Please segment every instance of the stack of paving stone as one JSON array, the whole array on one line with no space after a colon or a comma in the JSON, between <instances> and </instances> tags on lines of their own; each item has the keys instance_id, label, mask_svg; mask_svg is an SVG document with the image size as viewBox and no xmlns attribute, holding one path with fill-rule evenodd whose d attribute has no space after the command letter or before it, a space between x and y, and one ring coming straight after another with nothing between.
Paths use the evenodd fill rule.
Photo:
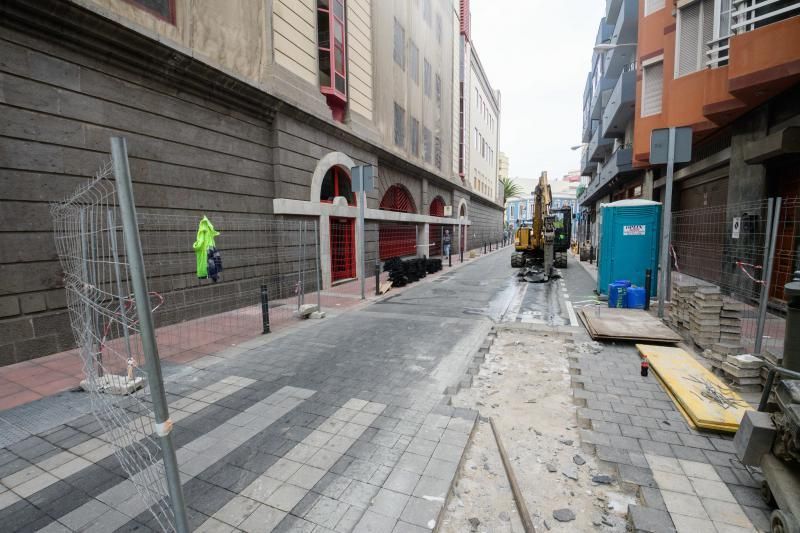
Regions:
<instances>
[{"instance_id":1,"label":"stack of paving stone","mask_svg":"<svg viewBox=\"0 0 800 533\"><path fill-rule=\"evenodd\" d=\"M728 355L720 367L722 377L727 380L731 389L741 392L759 392L762 390L761 371L764 362L761 358L748 354L741 354L739 355Z\"/></svg>"},{"instance_id":2,"label":"stack of paving stone","mask_svg":"<svg viewBox=\"0 0 800 533\"><path fill-rule=\"evenodd\" d=\"M721 373L722 364L727 361L728 356L745 354L745 349L741 345L729 343L716 343L710 348L706 348L702 354L709 362L714 372L718 374Z\"/></svg>"},{"instance_id":3,"label":"stack of paving stone","mask_svg":"<svg viewBox=\"0 0 800 533\"><path fill-rule=\"evenodd\" d=\"M723 304L719 286L699 286L694 292L689 301L689 332L693 341L702 348L708 348L720 342L720 314Z\"/></svg>"},{"instance_id":4,"label":"stack of paving stone","mask_svg":"<svg viewBox=\"0 0 800 533\"><path fill-rule=\"evenodd\" d=\"M728 344L739 344L741 337L741 316L746 306L740 302L726 297L723 301L720 313L720 342Z\"/></svg>"},{"instance_id":5,"label":"stack of paving stone","mask_svg":"<svg viewBox=\"0 0 800 533\"><path fill-rule=\"evenodd\" d=\"M672 291L672 300L670 310L670 319L673 326L680 334L688 333L690 320L689 317L689 302L699 286L699 280L685 275L676 274L673 278Z\"/></svg>"}]
</instances>

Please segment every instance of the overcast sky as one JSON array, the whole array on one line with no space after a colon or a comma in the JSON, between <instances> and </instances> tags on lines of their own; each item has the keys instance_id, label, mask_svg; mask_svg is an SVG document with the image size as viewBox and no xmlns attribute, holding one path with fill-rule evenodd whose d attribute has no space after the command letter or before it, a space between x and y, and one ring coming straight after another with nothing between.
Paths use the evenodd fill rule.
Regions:
<instances>
[{"instance_id":1,"label":"overcast sky","mask_svg":"<svg viewBox=\"0 0 800 533\"><path fill-rule=\"evenodd\" d=\"M510 177L537 178L542 170L547 170L549 177L559 179L569 171L579 168L580 150L571 151L570 147L579 144L582 118L582 97L597 29L605 8L606 0L471 0L472 24L472 39L493 88L501 91L500 151L506 152L510 160Z\"/></svg>"}]
</instances>

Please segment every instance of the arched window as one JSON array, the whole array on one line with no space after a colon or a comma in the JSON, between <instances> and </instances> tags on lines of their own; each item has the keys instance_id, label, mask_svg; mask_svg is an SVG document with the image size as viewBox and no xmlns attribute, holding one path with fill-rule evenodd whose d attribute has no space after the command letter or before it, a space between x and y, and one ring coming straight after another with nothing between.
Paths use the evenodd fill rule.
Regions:
<instances>
[{"instance_id":1,"label":"arched window","mask_svg":"<svg viewBox=\"0 0 800 533\"><path fill-rule=\"evenodd\" d=\"M444 217L444 213L445 203L441 197L437 196L433 200L430 205L429 213L431 215L429 216Z\"/></svg>"},{"instance_id":2,"label":"arched window","mask_svg":"<svg viewBox=\"0 0 800 533\"><path fill-rule=\"evenodd\" d=\"M350 178L346 171L338 166L334 166L327 171L323 179L321 187L320 202L332 203L334 198L338 196L344 197L347 201L348 205L352 206L356 205L356 197L352 190Z\"/></svg>"},{"instance_id":3,"label":"arched window","mask_svg":"<svg viewBox=\"0 0 800 533\"><path fill-rule=\"evenodd\" d=\"M408 191L403 187L399 185L392 185L386 192L383 197L380 204L380 209L401 212L412 213L416 213L416 209L412 198Z\"/></svg>"},{"instance_id":4,"label":"arched window","mask_svg":"<svg viewBox=\"0 0 800 533\"><path fill-rule=\"evenodd\" d=\"M394 257L416 256L417 250L416 236L417 232L416 225L412 223L399 223L381 222L379 229L379 256L382 261ZM416 213L416 208L409 192L402 185L392 185L385 193L380 204L380 209L385 210L408 213Z\"/></svg>"}]
</instances>

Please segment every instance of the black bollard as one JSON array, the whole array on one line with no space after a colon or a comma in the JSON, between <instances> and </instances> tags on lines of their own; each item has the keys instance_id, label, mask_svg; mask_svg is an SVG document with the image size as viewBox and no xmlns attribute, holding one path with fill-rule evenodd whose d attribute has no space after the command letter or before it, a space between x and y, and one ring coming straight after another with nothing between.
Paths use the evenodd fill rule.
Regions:
<instances>
[{"instance_id":1,"label":"black bollard","mask_svg":"<svg viewBox=\"0 0 800 533\"><path fill-rule=\"evenodd\" d=\"M451 267L452 267L452 252L450 248L448 255L448 266Z\"/></svg>"},{"instance_id":2,"label":"black bollard","mask_svg":"<svg viewBox=\"0 0 800 533\"><path fill-rule=\"evenodd\" d=\"M375 295L378 296L380 295L380 264L377 260L374 266L375 286Z\"/></svg>"},{"instance_id":3,"label":"black bollard","mask_svg":"<svg viewBox=\"0 0 800 533\"><path fill-rule=\"evenodd\" d=\"M652 279L652 273L651 269L646 269L645 285L645 289L646 295L644 307L644 310L649 310L650 306L651 289Z\"/></svg>"},{"instance_id":4,"label":"black bollard","mask_svg":"<svg viewBox=\"0 0 800 533\"><path fill-rule=\"evenodd\" d=\"M263 328L263 334L267 334L270 333L269 305L268 300L268 291L266 285L262 285L260 293L261 297L262 324Z\"/></svg>"},{"instance_id":5,"label":"black bollard","mask_svg":"<svg viewBox=\"0 0 800 533\"><path fill-rule=\"evenodd\" d=\"M484 242L484 254L488 253L487 252L487 246L485 240Z\"/></svg>"}]
</instances>

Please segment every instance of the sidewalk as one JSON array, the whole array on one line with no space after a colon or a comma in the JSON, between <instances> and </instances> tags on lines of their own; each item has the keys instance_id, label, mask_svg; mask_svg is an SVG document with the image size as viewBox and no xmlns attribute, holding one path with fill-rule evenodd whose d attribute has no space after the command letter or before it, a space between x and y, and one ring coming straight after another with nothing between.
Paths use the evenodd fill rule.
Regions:
<instances>
[{"instance_id":1,"label":"sidewalk","mask_svg":"<svg viewBox=\"0 0 800 533\"><path fill-rule=\"evenodd\" d=\"M160 328L156 332L159 348L159 354L162 360L174 363L187 363L262 335L261 311L258 305ZM0 433L4 428L3 411L40 399L77 388L84 375L83 363L76 349L63 352L0 368ZM360 298L360 280L355 280L323 290L320 295L321 308L328 314L337 313L379 300L385 296L375 296L374 277L367 277L364 302ZM290 315L296 299L271 302L270 325L273 332L297 326L302 321ZM463 264L458 256L453 256L453 266L449 267L447 261L443 261L443 270L429 276L420 282L431 281L470 262L469 254L465 254ZM305 303L317 303L317 293L305 294ZM387 295L399 294L412 286L392 289ZM381 282L388 281L388 273L382 272L380 278ZM181 334L181 330L192 330L192 335ZM0 446L8 441L0 437ZM477 250L478 257L482 256L482 250ZM154 317L158 321L158 313Z\"/></svg>"},{"instance_id":2,"label":"sidewalk","mask_svg":"<svg viewBox=\"0 0 800 533\"><path fill-rule=\"evenodd\" d=\"M476 413L447 406L444 390L460 379L471 354L490 330L490 319L460 312L464 297L470 306L488 305L493 293L508 280L492 272L508 258L492 254L431 279L437 283L417 283L368 305L318 321L305 321L292 329L238 343L235 347L180 363L164 360L165 380L191 526L206 531L352 531L427 531L435 524L473 426ZM19 424L36 413L51 426L0 450L0 519L4 530L91 531L161 530L114 454L109 436L90 413L79 417L78 393L62 393L3 412ZM453 313L449 318L426 306L433 289L447 289ZM488 281L484 300L466 290L476 278ZM412 302L399 311L390 298L399 296Z\"/></svg>"},{"instance_id":3,"label":"sidewalk","mask_svg":"<svg viewBox=\"0 0 800 533\"><path fill-rule=\"evenodd\" d=\"M620 488L638 497L641 503L630 506L628 519L634 530L656 533L690 532L736 532L769 531L769 509L760 496L760 479L741 464L734 454L732 435L692 429L653 376L640 377L638 352L631 342L602 343L603 349L597 353L572 352L570 367L574 401L578 406L577 418L583 447L595 452L599 461L611 470ZM581 337L588 341L589 337L583 331Z\"/></svg>"}]
</instances>

